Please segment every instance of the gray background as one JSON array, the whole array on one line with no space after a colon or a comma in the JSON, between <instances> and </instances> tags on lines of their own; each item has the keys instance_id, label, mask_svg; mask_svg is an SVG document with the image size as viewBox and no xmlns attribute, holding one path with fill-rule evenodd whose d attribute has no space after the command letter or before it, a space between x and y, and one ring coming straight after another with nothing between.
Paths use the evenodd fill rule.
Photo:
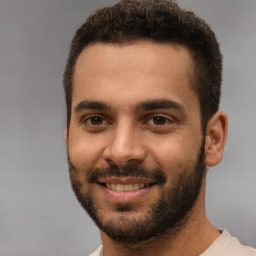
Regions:
<instances>
[{"instance_id":1,"label":"gray background","mask_svg":"<svg viewBox=\"0 0 256 256\"><path fill-rule=\"evenodd\" d=\"M0 0L0 206L0 255L11 256L59 256L82 256L90 252L100 243L99 232L75 199L70 187L66 162L66 155L63 134L65 122L65 112L64 95L61 82L69 45L75 31L84 21L87 16L99 7L112 4L117 1L103 0L86 1L77 0ZM179 0L180 5L194 11L208 22L216 32L224 57L224 68L223 91L221 108L228 112L230 125L228 140L223 161L216 167L209 170L206 200L208 216L217 227L227 229L240 238L241 241L252 246L256 247L256 209L255 200L256 188L255 184L256 174L255 163L256 91L255 83L256 63L256 0Z\"/></svg>"}]
</instances>

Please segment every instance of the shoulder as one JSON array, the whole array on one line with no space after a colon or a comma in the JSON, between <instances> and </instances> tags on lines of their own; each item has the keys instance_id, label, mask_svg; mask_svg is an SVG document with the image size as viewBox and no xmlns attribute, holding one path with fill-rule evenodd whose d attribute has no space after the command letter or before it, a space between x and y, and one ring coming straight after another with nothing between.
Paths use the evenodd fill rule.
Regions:
<instances>
[{"instance_id":1,"label":"shoulder","mask_svg":"<svg viewBox=\"0 0 256 256\"><path fill-rule=\"evenodd\" d=\"M202 254L199 256L232 256L256 256L256 249L253 248L248 246L242 245L237 238L232 236L227 230L224 230L220 236L216 239L206 251Z\"/></svg>"},{"instance_id":2,"label":"shoulder","mask_svg":"<svg viewBox=\"0 0 256 256\"><path fill-rule=\"evenodd\" d=\"M88 256L102 256L102 245L100 245L93 253Z\"/></svg>"}]
</instances>

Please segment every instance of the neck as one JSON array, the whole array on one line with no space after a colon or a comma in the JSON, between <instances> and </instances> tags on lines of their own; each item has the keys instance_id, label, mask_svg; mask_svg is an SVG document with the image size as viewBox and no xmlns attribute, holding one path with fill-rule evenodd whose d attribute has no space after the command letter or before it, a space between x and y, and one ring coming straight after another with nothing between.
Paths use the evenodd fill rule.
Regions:
<instances>
[{"instance_id":1,"label":"neck","mask_svg":"<svg viewBox=\"0 0 256 256\"><path fill-rule=\"evenodd\" d=\"M153 255L164 256L170 255L177 256L181 256L185 255L190 256L194 256L199 255L207 249L210 245L220 234L220 233L208 220L206 216L204 199L205 195L205 180L198 199L198 200L185 222L180 227L173 230L158 238L153 238L145 242L134 244L120 244L110 239L105 233L101 232L101 237L102 239L104 256L134 256L138 255L143 256L155 256Z\"/></svg>"}]
</instances>

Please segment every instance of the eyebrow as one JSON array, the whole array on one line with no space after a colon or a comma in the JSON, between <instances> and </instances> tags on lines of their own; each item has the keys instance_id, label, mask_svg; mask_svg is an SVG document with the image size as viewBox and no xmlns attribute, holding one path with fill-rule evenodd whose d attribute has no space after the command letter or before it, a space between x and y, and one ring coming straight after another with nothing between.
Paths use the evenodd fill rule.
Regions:
<instances>
[{"instance_id":1,"label":"eyebrow","mask_svg":"<svg viewBox=\"0 0 256 256\"><path fill-rule=\"evenodd\" d=\"M102 110L106 110L110 109L110 106L105 103L98 101L85 100L80 102L79 102L74 109L74 112L78 112L82 110L89 109L94 110L92 109Z\"/></svg>"},{"instance_id":2,"label":"eyebrow","mask_svg":"<svg viewBox=\"0 0 256 256\"><path fill-rule=\"evenodd\" d=\"M175 109L181 112L186 112L185 107L181 104L172 100L168 99L153 99L155 100L151 100L140 102L136 105L136 109L137 111L142 110L151 111L149 110L164 109ZM74 112L79 112L79 111L88 109L93 110L110 110L111 108L109 105L103 102L98 101L94 100L86 100L79 102L74 109Z\"/></svg>"},{"instance_id":3,"label":"eyebrow","mask_svg":"<svg viewBox=\"0 0 256 256\"><path fill-rule=\"evenodd\" d=\"M164 109L175 109L182 112L186 112L185 109L185 107L181 104L175 101L167 99L154 99L156 100L151 100L139 103L136 108L138 110L147 110Z\"/></svg>"}]
</instances>

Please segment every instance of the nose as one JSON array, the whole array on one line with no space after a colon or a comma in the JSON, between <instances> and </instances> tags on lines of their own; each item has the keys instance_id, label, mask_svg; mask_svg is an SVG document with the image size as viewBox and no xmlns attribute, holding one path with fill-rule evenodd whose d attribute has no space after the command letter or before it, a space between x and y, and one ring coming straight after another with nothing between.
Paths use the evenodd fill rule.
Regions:
<instances>
[{"instance_id":1,"label":"nose","mask_svg":"<svg viewBox=\"0 0 256 256\"><path fill-rule=\"evenodd\" d=\"M138 164L142 163L145 159L146 155L146 151L142 144L142 137L133 125L119 125L114 128L109 140L109 142L105 149L104 148L103 157L107 163L116 165L121 168L131 164Z\"/></svg>"}]
</instances>

